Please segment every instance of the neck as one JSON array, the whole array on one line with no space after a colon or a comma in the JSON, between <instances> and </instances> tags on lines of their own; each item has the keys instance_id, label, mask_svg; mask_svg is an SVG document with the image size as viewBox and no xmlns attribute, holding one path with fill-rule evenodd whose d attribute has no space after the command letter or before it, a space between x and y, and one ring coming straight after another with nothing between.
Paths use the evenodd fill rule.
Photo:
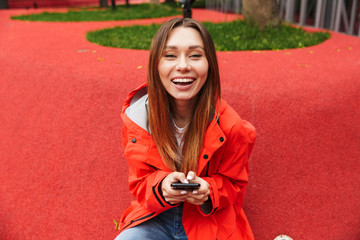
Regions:
<instances>
[{"instance_id":1,"label":"neck","mask_svg":"<svg viewBox=\"0 0 360 240\"><path fill-rule=\"evenodd\" d=\"M172 105L173 105L173 118L176 125L180 128L187 126L191 119L194 103L194 101L192 100L183 101L175 100Z\"/></svg>"}]
</instances>

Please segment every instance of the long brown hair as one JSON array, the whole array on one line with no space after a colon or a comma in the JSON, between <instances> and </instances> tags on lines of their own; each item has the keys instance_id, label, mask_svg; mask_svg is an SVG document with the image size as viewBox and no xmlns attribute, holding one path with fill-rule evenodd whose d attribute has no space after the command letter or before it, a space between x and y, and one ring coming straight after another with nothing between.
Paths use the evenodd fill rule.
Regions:
<instances>
[{"instance_id":1,"label":"long brown hair","mask_svg":"<svg viewBox=\"0 0 360 240\"><path fill-rule=\"evenodd\" d=\"M150 50L148 72L149 125L154 141L161 156L165 164L173 171L180 171L186 173L191 170L196 172L198 167L198 158L203 145L205 132L210 120L214 117L216 105L220 98L220 79L215 47L211 36L205 27L200 23L192 19L186 18L174 18L161 26L153 39ZM199 32L203 42L205 54L209 65L207 80L197 96L197 102L193 109L193 115L184 136L184 143L182 153L180 153L175 137L170 114L172 111L170 101L170 97L163 86L159 75L158 66L167 42L170 33L175 27L191 27ZM181 158L181 164L178 162Z\"/></svg>"}]
</instances>

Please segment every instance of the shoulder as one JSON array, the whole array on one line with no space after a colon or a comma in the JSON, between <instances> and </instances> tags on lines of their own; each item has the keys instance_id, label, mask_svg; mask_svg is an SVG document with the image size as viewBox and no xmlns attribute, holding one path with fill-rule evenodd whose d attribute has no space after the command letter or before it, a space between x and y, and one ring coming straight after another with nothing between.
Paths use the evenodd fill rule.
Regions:
<instances>
[{"instance_id":1,"label":"shoulder","mask_svg":"<svg viewBox=\"0 0 360 240\"><path fill-rule=\"evenodd\" d=\"M147 89L146 85L142 85L136 89L129 94L123 106L122 115L125 125L133 123L145 130L149 132L148 125L148 100ZM130 118L131 122L125 120Z\"/></svg>"},{"instance_id":2,"label":"shoulder","mask_svg":"<svg viewBox=\"0 0 360 240\"><path fill-rule=\"evenodd\" d=\"M147 94L147 84L145 83L135 89L130 92L127 97L123 105L123 109L122 112L124 112L128 107L141 98L145 95Z\"/></svg>"},{"instance_id":3,"label":"shoulder","mask_svg":"<svg viewBox=\"0 0 360 240\"><path fill-rule=\"evenodd\" d=\"M224 100L221 100L220 110L219 125L222 130L223 130L224 134L228 136L228 137L232 135L236 135L239 137L244 138L251 143L255 141L256 137L256 130L254 126L249 122L241 118L237 112Z\"/></svg>"}]
</instances>

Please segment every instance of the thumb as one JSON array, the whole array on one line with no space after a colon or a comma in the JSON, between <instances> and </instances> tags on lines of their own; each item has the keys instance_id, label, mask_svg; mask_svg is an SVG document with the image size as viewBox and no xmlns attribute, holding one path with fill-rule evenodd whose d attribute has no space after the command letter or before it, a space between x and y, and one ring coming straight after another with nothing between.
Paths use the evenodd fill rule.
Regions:
<instances>
[{"instance_id":1,"label":"thumb","mask_svg":"<svg viewBox=\"0 0 360 240\"><path fill-rule=\"evenodd\" d=\"M190 181L190 180L194 180L196 177L196 176L195 172L191 171L189 171L187 175L186 179Z\"/></svg>"},{"instance_id":2,"label":"thumb","mask_svg":"<svg viewBox=\"0 0 360 240\"><path fill-rule=\"evenodd\" d=\"M186 180L185 175L184 173L180 172L173 172L170 177L172 178L168 179L172 182L184 182Z\"/></svg>"}]
</instances>

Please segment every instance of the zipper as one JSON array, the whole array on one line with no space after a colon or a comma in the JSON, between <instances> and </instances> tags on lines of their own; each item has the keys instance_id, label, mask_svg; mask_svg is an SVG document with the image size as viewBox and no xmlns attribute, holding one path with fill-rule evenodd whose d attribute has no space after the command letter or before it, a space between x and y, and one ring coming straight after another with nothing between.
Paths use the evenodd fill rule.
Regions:
<instances>
[{"instance_id":1,"label":"zipper","mask_svg":"<svg viewBox=\"0 0 360 240\"><path fill-rule=\"evenodd\" d=\"M155 212L152 213L147 215L143 217L133 220L131 220L129 224L124 227L123 229L126 229L127 228L135 222L143 220L147 218L149 218L155 214Z\"/></svg>"}]
</instances>

